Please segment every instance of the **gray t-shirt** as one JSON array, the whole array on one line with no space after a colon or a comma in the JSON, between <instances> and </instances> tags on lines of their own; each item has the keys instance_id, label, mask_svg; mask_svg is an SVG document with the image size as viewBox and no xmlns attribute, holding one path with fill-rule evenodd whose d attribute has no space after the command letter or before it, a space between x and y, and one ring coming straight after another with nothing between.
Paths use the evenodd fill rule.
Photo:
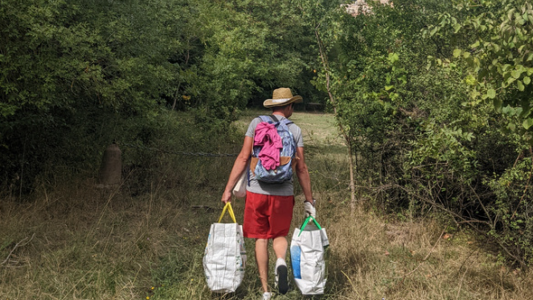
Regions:
<instances>
[{"instance_id":1,"label":"gray t-shirt","mask_svg":"<svg viewBox=\"0 0 533 300\"><path fill-rule=\"evenodd\" d=\"M249 174L250 182L251 183L247 186L247 190L253 193L271 195L286 196L290 196L294 195L293 184L293 179L289 180L282 183L267 183L258 181L252 178L251 170L247 166ZM288 125L288 127L294 138L297 147L304 147L303 139L301 130L296 124L292 123ZM252 120L245 135L253 138L254 136L256 126L263 121L258 117ZM276 115L279 121L280 121L286 118L282 116Z\"/></svg>"}]
</instances>

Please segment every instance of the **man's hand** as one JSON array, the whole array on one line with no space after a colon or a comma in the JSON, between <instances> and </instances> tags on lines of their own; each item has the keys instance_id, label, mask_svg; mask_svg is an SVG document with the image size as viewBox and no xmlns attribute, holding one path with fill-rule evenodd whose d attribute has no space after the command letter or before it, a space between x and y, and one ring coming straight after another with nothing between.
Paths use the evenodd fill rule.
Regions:
<instances>
[{"instance_id":1,"label":"man's hand","mask_svg":"<svg viewBox=\"0 0 533 300\"><path fill-rule=\"evenodd\" d=\"M230 202L231 202L231 198L232 194L231 191L224 191L224 192L222 196L221 201L225 203Z\"/></svg>"},{"instance_id":2,"label":"man's hand","mask_svg":"<svg viewBox=\"0 0 533 300\"><path fill-rule=\"evenodd\" d=\"M316 218L316 210L314 206L315 199L314 201L313 199L313 203L306 201L304 203L304 207L306 214L306 218L311 215L314 218Z\"/></svg>"}]
</instances>

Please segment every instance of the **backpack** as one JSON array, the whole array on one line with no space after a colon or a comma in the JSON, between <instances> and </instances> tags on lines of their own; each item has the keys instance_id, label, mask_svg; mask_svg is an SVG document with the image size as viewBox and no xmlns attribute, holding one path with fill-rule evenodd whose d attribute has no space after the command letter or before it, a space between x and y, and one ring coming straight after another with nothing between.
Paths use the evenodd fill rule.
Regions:
<instances>
[{"instance_id":1,"label":"backpack","mask_svg":"<svg viewBox=\"0 0 533 300\"><path fill-rule=\"evenodd\" d=\"M260 116L261 120L270 124L274 124L281 139L283 147L280 156L280 164L275 170L267 170L262 164L259 158L259 154L263 146L254 146L252 152L252 156L250 164L250 168L252 172L252 175L256 180L269 183L280 183L292 179L293 171L292 167L296 152L296 144L293 135L288 128L288 124L294 123L286 118L280 121L273 115L271 116Z\"/></svg>"}]
</instances>

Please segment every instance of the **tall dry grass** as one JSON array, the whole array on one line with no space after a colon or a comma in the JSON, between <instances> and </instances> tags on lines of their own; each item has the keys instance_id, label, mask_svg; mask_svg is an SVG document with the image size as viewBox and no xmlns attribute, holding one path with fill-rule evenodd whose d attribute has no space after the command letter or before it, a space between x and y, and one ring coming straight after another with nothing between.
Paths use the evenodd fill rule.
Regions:
<instances>
[{"instance_id":1,"label":"tall dry grass","mask_svg":"<svg viewBox=\"0 0 533 300\"><path fill-rule=\"evenodd\" d=\"M411 222L388 221L381 216L377 216L364 210L360 210L356 214L338 213L339 221L333 226L328 227L332 241L331 248L330 273L335 283L344 283L337 299L516 299L533 299L533 294L529 288L533 282L530 274L507 266L486 247L482 238L468 232L457 231L452 234L446 231L446 227L434 220L415 220Z\"/></svg>"},{"instance_id":2,"label":"tall dry grass","mask_svg":"<svg viewBox=\"0 0 533 300\"><path fill-rule=\"evenodd\" d=\"M154 158L158 171L139 177L135 170L126 176L125 184L116 190L97 190L91 179L60 178L52 183L42 184L30 199L17 199L6 194L0 201L0 299L147 299L258 299L261 291L253 254L253 240L245 241L249 257L245 281L234 295L211 295L205 284L202 265L202 258L210 223L217 221L221 206L219 199L232 163L231 159L212 159L186 158L167 155ZM412 219L405 221L383 214L363 202L355 212L350 212L345 153L335 133L332 116L317 114L295 114L294 121L305 126L307 158L318 203L318 219L326 229L330 238L327 292L321 299L533 299L531 273L506 265L482 238L467 231L456 230L435 219ZM303 219L303 206L296 205L292 227L299 226ZM296 288L275 299L303 299ZM243 201L236 201L234 205L239 221L242 221ZM141 179L145 180L142 191L137 188ZM304 199L297 195L297 204Z\"/></svg>"}]
</instances>

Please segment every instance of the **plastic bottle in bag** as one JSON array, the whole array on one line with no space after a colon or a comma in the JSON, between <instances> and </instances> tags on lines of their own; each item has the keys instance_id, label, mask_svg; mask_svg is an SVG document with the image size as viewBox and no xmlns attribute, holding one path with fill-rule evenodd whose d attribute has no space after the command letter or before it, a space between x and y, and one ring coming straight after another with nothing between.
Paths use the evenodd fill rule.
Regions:
<instances>
[{"instance_id":1,"label":"plastic bottle in bag","mask_svg":"<svg viewBox=\"0 0 533 300\"><path fill-rule=\"evenodd\" d=\"M290 250L291 257L291 261L293 272L294 278L299 279L301 279L301 269L300 262L301 254L301 250L299 246L292 246Z\"/></svg>"}]
</instances>

